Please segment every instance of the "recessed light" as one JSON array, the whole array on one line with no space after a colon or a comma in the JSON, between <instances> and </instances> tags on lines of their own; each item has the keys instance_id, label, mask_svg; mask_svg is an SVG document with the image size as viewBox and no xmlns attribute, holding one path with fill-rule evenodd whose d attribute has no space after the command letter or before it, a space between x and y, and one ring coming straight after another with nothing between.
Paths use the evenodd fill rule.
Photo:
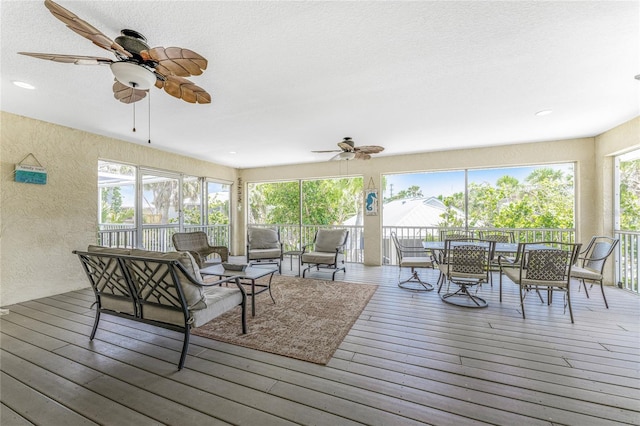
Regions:
<instances>
[{"instance_id":1,"label":"recessed light","mask_svg":"<svg viewBox=\"0 0 640 426\"><path fill-rule=\"evenodd\" d=\"M34 86L28 83L20 81L13 81L13 84L21 88L27 89L30 90L34 90L35 88Z\"/></svg>"},{"instance_id":2,"label":"recessed light","mask_svg":"<svg viewBox=\"0 0 640 426\"><path fill-rule=\"evenodd\" d=\"M551 114L553 111L549 109L550 110L542 110L535 113L536 116L545 116Z\"/></svg>"},{"instance_id":3,"label":"recessed light","mask_svg":"<svg viewBox=\"0 0 640 426\"><path fill-rule=\"evenodd\" d=\"M229 154L237 154L237 152L235 151L230 151Z\"/></svg>"}]
</instances>

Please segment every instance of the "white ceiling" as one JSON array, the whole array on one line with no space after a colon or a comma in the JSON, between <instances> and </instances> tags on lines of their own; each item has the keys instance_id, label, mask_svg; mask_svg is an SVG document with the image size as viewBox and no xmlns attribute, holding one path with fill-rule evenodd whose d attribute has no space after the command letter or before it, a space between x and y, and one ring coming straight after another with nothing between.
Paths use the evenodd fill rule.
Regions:
<instances>
[{"instance_id":1,"label":"white ceiling","mask_svg":"<svg viewBox=\"0 0 640 426\"><path fill-rule=\"evenodd\" d=\"M640 82L633 77L640 73L640 1L431 1L415 2L333 1L279 2L146 1L62 1L58 2L114 40L125 27L144 33L150 46L178 46L196 51L209 60L208 70L190 79L213 95L211 105L188 104L152 87L150 127L152 147L236 167L253 167L329 160L332 154L316 154L309 151L334 149L343 136L352 136L357 145L383 145L386 155L594 136L640 115ZM136 103L136 133L132 132L134 107L114 100L112 90L113 76L107 66L75 66L18 55L18 51L116 57L69 30L45 8L42 1L1 1L1 110L144 145L149 133L147 100ZM15 79L31 83L37 90L23 90L10 83ZM553 114L538 118L534 112L552 108Z\"/></svg>"}]
</instances>

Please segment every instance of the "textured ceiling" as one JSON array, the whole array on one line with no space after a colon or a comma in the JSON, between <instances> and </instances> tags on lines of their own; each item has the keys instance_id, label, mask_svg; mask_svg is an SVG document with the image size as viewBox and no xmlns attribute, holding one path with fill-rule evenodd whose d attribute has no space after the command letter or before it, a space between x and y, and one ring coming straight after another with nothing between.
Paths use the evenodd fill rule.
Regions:
<instances>
[{"instance_id":1,"label":"textured ceiling","mask_svg":"<svg viewBox=\"0 0 640 426\"><path fill-rule=\"evenodd\" d=\"M45 8L42 1L1 1L1 110L144 145L150 132L153 147L236 167L253 167L329 160L332 154L315 154L310 151L334 149L343 136L352 136L357 145L384 145L386 155L593 136L640 115L640 82L633 77L640 73L640 1L531 1L339 2L63 1L59 3L113 39L126 27L143 33L151 46L177 46L192 49L210 60L208 70L191 80L213 94L211 105L191 105L152 87L150 127L147 100L136 103L136 133L132 133L134 108L113 99L111 70L105 66L76 66L16 55L20 51L116 57L69 30ZM37 87L32 91L21 89L10 83L19 79ZM553 114L538 118L534 112L552 108Z\"/></svg>"}]
</instances>

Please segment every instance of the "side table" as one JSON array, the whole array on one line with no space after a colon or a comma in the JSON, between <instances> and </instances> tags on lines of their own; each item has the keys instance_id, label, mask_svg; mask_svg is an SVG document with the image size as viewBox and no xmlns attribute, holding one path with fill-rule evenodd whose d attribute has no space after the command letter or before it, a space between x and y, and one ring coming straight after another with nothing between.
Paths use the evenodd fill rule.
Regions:
<instances>
[{"instance_id":1,"label":"side table","mask_svg":"<svg viewBox=\"0 0 640 426\"><path fill-rule=\"evenodd\" d=\"M298 272L296 276L300 276L300 270L301 268L300 263L300 259L302 252L301 250L291 250L283 253L283 256L289 256L290 260L290 267L291 271L292 269L293 256L297 257Z\"/></svg>"}]
</instances>

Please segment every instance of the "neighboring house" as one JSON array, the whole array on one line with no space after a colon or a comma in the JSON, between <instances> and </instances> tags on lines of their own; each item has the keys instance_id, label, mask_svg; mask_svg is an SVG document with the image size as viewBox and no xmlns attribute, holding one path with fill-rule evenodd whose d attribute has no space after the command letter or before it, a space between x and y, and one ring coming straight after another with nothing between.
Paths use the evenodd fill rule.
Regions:
<instances>
[{"instance_id":1,"label":"neighboring house","mask_svg":"<svg viewBox=\"0 0 640 426\"><path fill-rule=\"evenodd\" d=\"M437 227L443 220L442 216L447 210L446 206L438 199L434 197L422 198L398 199L385 203L381 212L383 224L383 227ZM356 215L344 221L343 225L352 226L359 224ZM455 208L462 218L464 213Z\"/></svg>"},{"instance_id":2,"label":"neighboring house","mask_svg":"<svg viewBox=\"0 0 640 426\"><path fill-rule=\"evenodd\" d=\"M385 203L381 212L383 227L397 227L401 228L394 231L398 233L398 238L405 244L411 246L420 246L425 236L418 230L408 228L437 227L443 220L442 215L447 211L447 207L438 199L434 197L418 198L398 199ZM383 263L387 264L395 262L395 250L392 249L389 230L385 229L382 237L383 241L384 253L390 254L384 256ZM360 225L357 215L345 221L343 225L351 226ZM458 209L454 210L462 217L464 216L463 212Z\"/></svg>"}]
</instances>

